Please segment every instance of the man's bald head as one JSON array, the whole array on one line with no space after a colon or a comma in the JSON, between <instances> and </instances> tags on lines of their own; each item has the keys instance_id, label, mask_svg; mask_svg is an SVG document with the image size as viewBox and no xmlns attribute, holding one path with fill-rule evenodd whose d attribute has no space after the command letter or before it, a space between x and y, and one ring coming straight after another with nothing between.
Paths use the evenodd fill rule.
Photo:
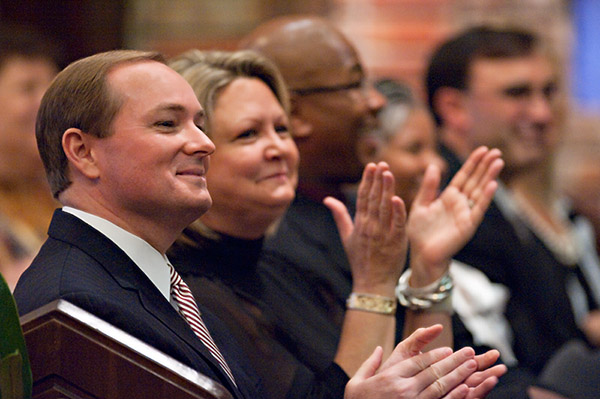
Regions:
<instances>
[{"instance_id":1,"label":"man's bald head","mask_svg":"<svg viewBox=\"0 0 600 399\"><path fill-rule=\"evenodd\" d=\"M325 76L329 70L339 68L340 64L349 59L358 59L355 49L339 30L323 18L312 16L284 16L269 21L261 25L240 42L240 47L255 50L263 54L275 62L281 71L290 89L301 89L335 83L331 81L329 75ZM362 68L359 62L353 68L362 74Z\"/></svg>"}]
</instances>

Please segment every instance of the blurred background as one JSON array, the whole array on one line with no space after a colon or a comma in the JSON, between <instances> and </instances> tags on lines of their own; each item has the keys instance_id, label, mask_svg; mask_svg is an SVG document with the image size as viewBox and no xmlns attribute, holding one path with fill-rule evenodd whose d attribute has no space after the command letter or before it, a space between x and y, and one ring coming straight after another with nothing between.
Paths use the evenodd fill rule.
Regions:
<instances>
[{"instance_id":1,"label":"blurred background","mask_svg":"<svg viewBox=\"0 0 600 399\"><path fill-rule=\"evenodd\" d=\"M35 27L62 44L66 63L100 51L119 48L156 49L170 57L190 48L213 49L233 49L241 37L260 23L274 16L292 13L306 13L322 15L337 24L356 45L371 77L392 77L404 79L418 92L422 94L422 73L429 54L440 40L459 29L478 23L504 24L528 27L549 38L564 61L564 80L569 97L570 109L562 164L566 168L572 158L580 151L592 152L600 158L600 26L600 1L596 0L0 0L0 22L16 22Z\"/></svg>"}]
</instances>

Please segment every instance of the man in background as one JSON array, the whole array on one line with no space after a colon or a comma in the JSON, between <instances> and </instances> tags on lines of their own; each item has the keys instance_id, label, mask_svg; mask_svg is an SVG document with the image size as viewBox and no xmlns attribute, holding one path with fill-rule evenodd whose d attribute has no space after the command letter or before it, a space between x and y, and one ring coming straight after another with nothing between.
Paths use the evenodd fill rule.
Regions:
<instances>
[{"instance_id":1,"label":"man in background","mask_svg":"<svg viewBox=\"0 0 600 399\"><path fill-rule=\"evenodd\" d=\"M564 106L557 62L539 38L527 31L486 27L475 27L448 39L432 55L427 72L426 81L429 105L436 118L441 150L450 167L450 177L455 172L471 150L480 145L494 146L501 150L506 164L500 178L501 183L494 200L475 236L458 255L457 259L481 269L493 281L507 286L511 292L506 314L514 335L513 347L520 369L535 376L562 345L573 338L588 338L592 342L598 338L598 306L600 298L600 282L598 259L585 251L583 243L588 240L577 219L569 218L569 211L561 201L553 184L553 155L559 142ZM522 376L520 385L526 385L530 379Z\"/></svg>"}]
</instances>

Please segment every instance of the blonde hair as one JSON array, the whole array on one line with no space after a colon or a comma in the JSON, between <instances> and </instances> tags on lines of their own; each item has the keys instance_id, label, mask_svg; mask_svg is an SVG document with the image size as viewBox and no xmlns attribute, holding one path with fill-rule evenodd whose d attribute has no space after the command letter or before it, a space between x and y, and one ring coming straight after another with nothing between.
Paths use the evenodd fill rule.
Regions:
<instances>
[{"instance_id":1,"label":"blonde hair","mask_svg":"<svg viewBox=\"0 0 600 399\"><path fill-rule=\"evenodd\" d=\"M269 59L251 50L246 50L231 52L190 50L168 61L168 65L185 78L192 87L207 116L206 133L210 136L211 128L211 121L215 104L220 93L226 86L239 77L257 78L264 82L271 90L286 113L289 113L289 98L286 86L278 69Z\"/></svg>"}]
</instances>

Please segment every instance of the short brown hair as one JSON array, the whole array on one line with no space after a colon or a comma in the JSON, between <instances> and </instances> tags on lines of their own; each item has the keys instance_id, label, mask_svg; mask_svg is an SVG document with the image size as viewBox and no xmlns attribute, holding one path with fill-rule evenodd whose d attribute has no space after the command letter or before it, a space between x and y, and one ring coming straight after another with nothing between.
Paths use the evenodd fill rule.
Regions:
<instances>
[{"instance_id":1,"label":"short brown hair","mask_svg":"<svg viewBox=\"0 0 600 399\"><path fill-rule=\"evenodd\" d=\"M114 50L87 57L74 62L58 74L43 97L38 113L36 125L36 136L38 148L45 168L50 187L55 198L70 185L67 166L68 162L62 146L62 136L67 129L76 128L94 136L101 138L111 135L111 125L122 104L122 100L115 92L110 90L106 82L107 74L118 65L146 61L166 62L160 53L129 50Z\"/></svg>"},{"instance_id":2,"label":"short brown hair","mask_svg":"<svg viewBox=\"0 0 600 399\"><path fill-rule=\"evenodd\" d=\"M493 59L500 60L533 55L540 45L540 39L532 32L518 28L505 28L489 26L476 26L466 30L442 43L432 54L427 67L425 78L425 83L427 91L428 104L438 126L442 124L442 120L434 104L434 97L439 88L448 87L464 91L468 86L472 64L478 59Z\"/></svg>"},{"instance_id":3,"label":"short brown hair","mask_svg":"<svg viewBox=\"0 0 600 399\"><path fill-rule=\"evenodd\" d=\"M233 51L235 52L191 50L168 61L168 65L185 78L192 87L198 99L205 111L207 119L206 132L210 137L211 129L211 121L214 110L214 105L220 92L228 85L237 78L243 77L260 79L269 87L286 113L289 113L289 99L287 89L280 73L275 64L265 57L251 50Z\"/></svg>"}]
</instances>

